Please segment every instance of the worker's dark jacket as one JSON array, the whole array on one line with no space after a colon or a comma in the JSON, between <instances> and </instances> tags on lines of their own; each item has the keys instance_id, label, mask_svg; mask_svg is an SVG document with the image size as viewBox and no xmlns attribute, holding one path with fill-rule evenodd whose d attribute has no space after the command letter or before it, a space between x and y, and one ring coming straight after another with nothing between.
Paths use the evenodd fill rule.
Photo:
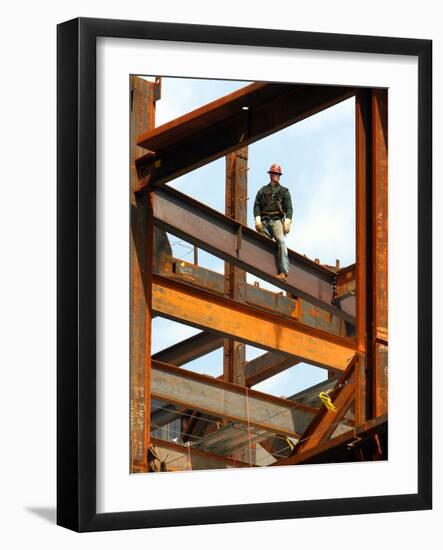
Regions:
<instances>
[{"instance_id":1,"label":"worker's dark jacket","mask_svg":"<svg viewBox=\"0 0 443 550\"><path fill-rule=\"evenodd\" d=\"M278 217L282 218L286 216L287 218L292 219L293 213L292 201L289 190L279 184L273 187L270 183L262 187L257 193L254 204L254 217L258 216L271 218Z\"/></svg>"}]
</instances>

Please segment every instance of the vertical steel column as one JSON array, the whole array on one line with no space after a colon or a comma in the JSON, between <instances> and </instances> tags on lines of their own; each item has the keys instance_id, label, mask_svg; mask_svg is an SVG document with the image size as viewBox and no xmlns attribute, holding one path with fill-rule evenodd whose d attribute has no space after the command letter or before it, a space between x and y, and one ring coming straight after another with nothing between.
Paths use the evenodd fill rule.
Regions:
<instances>
[{"instance_id":1,"label":"vertical steel column","mask_svg":"<svg viewBox=\"0 0 443 550\"><path fill-rule=\"evenodd\" d=\"M226 155L226 181L225 214L247 226L247 180L248 148L246 147ZM245 385L244 365L246 356L244 343L230 339L224 339L224 379L241 385ZM234 266L228 262L225 262L225 295L237 301L244 301L246 289L246 272ZM239 245L241 247L241 235L238 235Z\"/></svg>"},{"instance_id":2,"label":"vertical steel column","mask_svg":"<svg viewBox=\"0 0 443 550\"><path fill-rule=\"evenodd\" d=\"M356 135L356 338L357 360L355 372L355 413L357 425L364 423L370 415L370 407L369 403L371 396L369 380L370 376L370 362L368 340L368 330L370 322L372 305L371 294L371 280L370 265L372 258L370 253L371 249L371 211L370 198L372 165L371 160L371 95L370 91L362 89L356 93L356 109L355 113Z\"/></svg>"},{"instance_id":3,"label":"vertical steel column","mask_svg":"<svg viewBox=\"0 0 443 550\"><path fill-rule=\"evenodd\" d=\"M149 82L131 75L130 80L131 108L130 130L131 136L131 161L130 168L131 190L131 241L130 245L131 271L130 321L131 329L131 472L147 472L147 452L149 447L150 427L150 382L151 360L151 321L152 317L151 302L153 243L153 214L152 205L153 195L146 191L136 194L132 191L137 187L138 179L135 164L135 160L144 154L144 150L136 145L136 137L153 127L155 118L155 102L158 97L159 83Z\"/></svg>"},{"instance_id":4,"label":"vertical steel column","mask_svg":"<svg viewBox=\"0 0 443 550\"><path fill-rule=\"evenodd\" d=\"M376 417L387 413L388 391L388 366L387 362L388 354L388 231L388 165L387 128L387 90L381 89L373 89L372 95L372 175L373 235L372 239L373 243L372 253L373 257L373 322L371 334L372 341L373 373L373 384L372 415Z\"/></svg>"}]
</instances>

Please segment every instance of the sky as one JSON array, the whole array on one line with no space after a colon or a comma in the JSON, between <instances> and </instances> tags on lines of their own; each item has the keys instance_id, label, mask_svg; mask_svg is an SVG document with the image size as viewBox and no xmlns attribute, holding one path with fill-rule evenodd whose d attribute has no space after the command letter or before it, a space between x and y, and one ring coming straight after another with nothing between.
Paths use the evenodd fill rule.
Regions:
<instances>
[{"instance_id":1,"label":"sky","mask_svg":"<svg viewBox=\"0 0 443 550\"><path fill-rule=\"evenodd\" d=\"M294 209L291 231L287 238L288 247L313 259L318 258L320 262L335 265L338 258L342 267L355 262L355 144L354 99L351 98L261 140L249 146L248 165L248 225L254 228L253 205L257 190L270 181L267 171L272 163L281 164L283 174L279 182L290 190ZM161 98L156 104L156 127L222 96L246 86L248 82L177 78L162 78ZM169 185L224 213L225 203L225 158L223 157L172 181ZM327 378L326 370L304 364L300 364L255 386L254 389L281 396L289 396ZM157 317L153 322L153 354L200 331L194 328ZM222 348L186 365L185 369L216 376L223 372L223 353ZM170 234L174 256L193 262L192 246ZM224 261L199 249L199 265L223 273ZM276 287L248 273L247 282L259 281L261 287L278 291ZM250 360L265 352L251 346L246 346L246 359Z\"/></svg>"}]
</instances>

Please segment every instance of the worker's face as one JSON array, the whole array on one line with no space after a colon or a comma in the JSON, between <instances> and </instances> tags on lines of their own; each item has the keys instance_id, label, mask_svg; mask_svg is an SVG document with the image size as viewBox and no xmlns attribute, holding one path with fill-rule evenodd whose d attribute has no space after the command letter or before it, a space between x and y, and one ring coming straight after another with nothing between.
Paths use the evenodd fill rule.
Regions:
<instances>
[{"instance_id":1,"label":"worker's face","mask_svg":"<svg viewBox=\"0 0 443 550\"><path fill-rule=\"evenodd\" d=\"M270 173L271 183L273 185L278 185L279 183L280 178L280 174L273 172Z\"/></svg>"}]
</instances>

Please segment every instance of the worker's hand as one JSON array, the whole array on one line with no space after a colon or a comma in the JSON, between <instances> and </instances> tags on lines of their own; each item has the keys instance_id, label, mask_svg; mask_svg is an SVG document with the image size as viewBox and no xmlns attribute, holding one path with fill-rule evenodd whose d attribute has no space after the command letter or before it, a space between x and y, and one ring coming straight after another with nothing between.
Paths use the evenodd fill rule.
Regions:
<instances>
[{"instance_id":1,"label":"worker's hand","mask_svg":"<svg viewBox=\"0 0 443 550\"><path fill-rule=\"evenodd\" d=\"M291 220L291 219L286 218L284 221L283 226L283 230L285 235L289 233L290 232Z\"/></svg>"},{"instance_id":2,"label":"worker's hand","mask_svg":"<svg viewBox=\"0 0 443 550\"><path fill-rule=\"evenodd\" d=\"M255 227L258 232L262 233L263 231L263 225L261 220L261 216L256 216L255 219Z\"/></svg>"}]
</instances>

